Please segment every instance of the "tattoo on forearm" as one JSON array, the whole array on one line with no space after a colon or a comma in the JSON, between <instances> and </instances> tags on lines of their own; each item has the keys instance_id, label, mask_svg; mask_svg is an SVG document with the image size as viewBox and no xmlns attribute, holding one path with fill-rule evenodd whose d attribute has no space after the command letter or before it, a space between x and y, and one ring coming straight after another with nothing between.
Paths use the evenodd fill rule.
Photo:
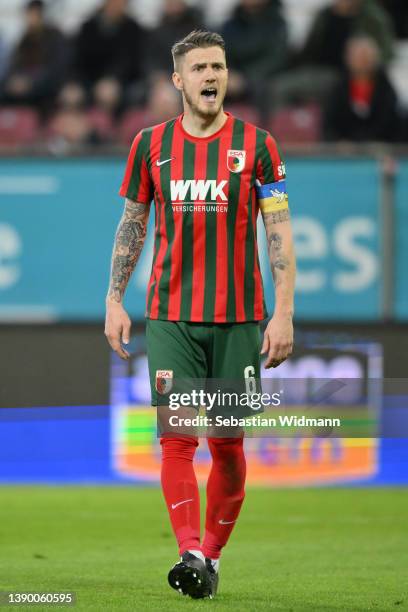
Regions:
<instances>
[{"instance_id":1,"label":"tattoo on forearm","mask_svg":"<svg viewBox=\"0 0 408 612\"><path fill-rule=\"evenodd\" d=\"M284 271L289 267L290 263L289 259L284 253L282 249L282 237L280 233L273 231L268 237L268 249L272 272L276 286L280 283L282 279L279 273Z\"/></svg>"},{"instance_id":2,"label":"tattoo on forearm","mask_svg":"<svg viewBox=\"0 0 408 612\"><path fill-rule=\"evenodd\" d=\"M284 209L286 210L281 210L276 212L272 212L267 214L268 221L271 223L275 223L288 221L290 218L290 214L289 209Z\"/></svg>"},{"instance_id":3,"label":"tattoo on forearm","mask_svg":"<svg viewBox=\"0 0 408 612\"><path fill-rule=\"evenodd\" d=\"M124 213L117 229L112 258L111 276L108 296L119 302L122 300L128 281L134 269L143 246L146 234L147 221L149 208L145 205L126 200L126 204Z\"/></svg>"}]
</instances>

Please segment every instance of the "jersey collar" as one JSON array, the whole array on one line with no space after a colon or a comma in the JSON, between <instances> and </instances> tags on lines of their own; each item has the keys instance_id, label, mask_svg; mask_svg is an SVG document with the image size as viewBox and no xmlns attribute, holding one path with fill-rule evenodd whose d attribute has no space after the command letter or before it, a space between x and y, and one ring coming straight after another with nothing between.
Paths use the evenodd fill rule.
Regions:
<instances>
[{"instance_id":1,"label":"jersey collar","mask_svg":"<svg viewBox=\"0 0 408 612\"><path fill-rule=\"evenodd\" d=\"M193 142L197 143L204 142L202 143L210 142L220 137L223 131L229 130L230 125L233 120L233 116L229 112L225 111L223 112L228 116L224 124L218 131L211 135L206 137L196 137L188 133L183 126L182 121L184 114L183 112L177 119L176 124L183 134L184 138Z\"/></svg>"}]
</instances>

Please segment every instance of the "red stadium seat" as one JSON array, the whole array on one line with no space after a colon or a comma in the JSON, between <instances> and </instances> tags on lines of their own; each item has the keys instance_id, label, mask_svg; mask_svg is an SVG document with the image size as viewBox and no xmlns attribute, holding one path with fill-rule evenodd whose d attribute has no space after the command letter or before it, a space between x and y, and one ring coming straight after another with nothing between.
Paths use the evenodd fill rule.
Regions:
<instances>
[{"instance_id":1,"label":"red stadium seat","mask_svg":"<svg viewBox=\"0 0 408 612\"><path fill-rule=\"evenodd\" d=\"M294 144L310 144L318 142L321 136L321 108L317 105L312 104L304 106L290 107L282 109L273 115L270 121L268 128L276 139L280 142Z\"/></svg>"},{"instance_id":2,"label":"red stadium seat","mask_svg":"<svg viewBox=\"0 0 408 612\"><path fill-rule=\"evenodd\" d=\"M0 110L0 146L4 146L8 147L31 144L39 137L40 127L39 117L36 111L30 108L22 107L2 107Z\"/></svg>"}]
</instances>

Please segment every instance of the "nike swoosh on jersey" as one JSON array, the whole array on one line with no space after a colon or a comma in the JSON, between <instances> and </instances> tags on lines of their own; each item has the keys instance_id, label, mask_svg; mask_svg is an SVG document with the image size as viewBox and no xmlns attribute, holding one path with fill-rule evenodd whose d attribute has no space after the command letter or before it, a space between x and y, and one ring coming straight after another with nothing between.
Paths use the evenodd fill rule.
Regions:
<instances>
[{"instance_id":1,"label":"nike swoosh on jersey","mask_svg":"<svg viewBox=\"0 0 408 612\"><path fill-rule=\"evenodd\" d=\"M172 509L174 509L181 505L182 504L184 504L188 502L193 501L193 499L186 499L188 500L184 500L175 504L171 504Z\"/></svg>"},{"instance_id":2,"label":"nike swoosh on jersey","mask_svg":"<svg viewBox=\"0 0 408 612\"><path fill-rule=\"evenodd\" d=\"M158 160L156 160L156 166L159 167L165 164L170 162L176 158L173 157L162 161Z\"/></svg>"},{"instance_id":3,"label":"nike swoosh on jersey","mask_svg":"<svg viewBox=\"0 0 408 612\"><path fill-rule=\"evenodd\" d=\"M235 520L231 521L226 521L222 519L220 519L219 522L219 524L224 525L231 524L235 522Z\"/></svg>"}]
</instances>

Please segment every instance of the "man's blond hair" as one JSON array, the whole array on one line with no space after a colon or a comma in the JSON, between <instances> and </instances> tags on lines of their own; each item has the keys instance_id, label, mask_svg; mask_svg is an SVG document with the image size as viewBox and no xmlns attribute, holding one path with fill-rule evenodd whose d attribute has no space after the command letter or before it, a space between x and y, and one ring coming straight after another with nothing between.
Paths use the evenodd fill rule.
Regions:
<instances>
[{"instance_id":1,"label":"man's blond hair","mask_svg":"<svg viewBox=\"0 0 408 612\"><path fill-rule=\"evenodd\" d=\"M217 46L221 48L225 53L225 42L221 35L217 33L204 30L194 30L181 40L174 44L171 51L173 56L174 68L176 71L179 67L181 58L185 56L191 50L199 48L207 48Z\"/></svg>"}]
</instances>

